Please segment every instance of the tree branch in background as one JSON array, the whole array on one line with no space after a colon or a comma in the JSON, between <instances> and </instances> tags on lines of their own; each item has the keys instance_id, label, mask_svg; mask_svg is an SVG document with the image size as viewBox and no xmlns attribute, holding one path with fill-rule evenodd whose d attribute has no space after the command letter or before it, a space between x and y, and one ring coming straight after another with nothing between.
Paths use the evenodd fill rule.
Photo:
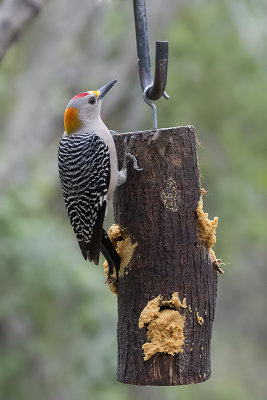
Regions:
<instances>
[{"instance_id":1,"label":"tree branch in background","mask_svg":"<svg viewBox=\"0 0 267 400\"><path fill-rule=\"evenodd\" d=\"M39 12L47 0L5 0L1 6L0 11L0 61L2 60L6 52L13 43L22 33L29 23Z\"/></svg>"}]
</instances>

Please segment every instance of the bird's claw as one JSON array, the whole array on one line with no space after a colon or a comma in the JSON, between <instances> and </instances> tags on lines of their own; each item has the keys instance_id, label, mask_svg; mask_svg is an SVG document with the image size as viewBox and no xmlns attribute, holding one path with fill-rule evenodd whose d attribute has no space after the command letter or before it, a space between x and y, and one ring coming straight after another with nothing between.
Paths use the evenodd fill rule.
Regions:
<instances>
[{"instance_id":1,"label":"bird's claw","mask_svg":"<svg viewBox=\"0 0 267 400\"><path fill-rule=\"evenodd\" d=\"M139 168L136 157L133 156L130 152L132 147L135 140L135 136L131 136L130 139L129 143L127 143L128 136L125 136L124 141L124 148L125 146L123 163L121 171L119 171L118 185L124 184L127 178L127 165L130 160L134 161L133 162L133 166L134 170L138 171L142 171L142 168Z\"/></svg>"},{"instance_id":2,"label":"bird's claw","mask_svg":"<svg viewBox=\"0 0 267 400\"><path fill-rule=\"evenodd\" d=\"M128 137L129 136L125 136L124 141L124 163L123 168L126 168L127 166L127 161L132 160L133 162L133 166L134 170L138 171L142 171L144 169L140 168L139 168L136 157L131 154L131 150L136 138L133 134L130 138L129 143L127 143Z\"/></svg>"},{"instance_id":3,"label":"bird's claw","mask_svg":"<svg viewBox=\"0 0 267 400\"><path fill-rule=\"evenodd\" d=\"M144 168L139 168L136 157L131 154L132 153L125 153L125 157L129 160L132 160L133 162L133 166L134 170L138 171L142 171L143 169Z\"/></svg>"},{"instance_id":4,"label":"bird's claw","mask_svg":"<svg viewBox=\"0 0 267 400\"><path fill-rule=\"evenodd\" d=\"M105 284L107 284L112 292L117 293L118 289L118 279L113 276L108 275L107 280L106 278Z\"/></svg>"}]
</instances>

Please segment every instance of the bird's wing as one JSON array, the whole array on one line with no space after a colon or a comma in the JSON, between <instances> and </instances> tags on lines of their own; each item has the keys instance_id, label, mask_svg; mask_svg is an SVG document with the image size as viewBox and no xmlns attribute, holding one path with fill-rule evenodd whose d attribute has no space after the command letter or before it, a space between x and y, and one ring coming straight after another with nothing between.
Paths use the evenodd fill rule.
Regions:
<instances>
[{"instance_id":1,"label":"bird's wing","mask_svg":"<svg viewBox=\"0 0 267 400\"><path fill-rule=\"evenodd\" d=\"M59 174L62 186L65 203L70 221L79 243L84 258L94 262L98 264L101 243L102 229L105 214L107 194L110 180L110 157L108 148L104 141L93 133L68 136L62 138L59 145L58 156Z\"/></svg>"}]
</instances>

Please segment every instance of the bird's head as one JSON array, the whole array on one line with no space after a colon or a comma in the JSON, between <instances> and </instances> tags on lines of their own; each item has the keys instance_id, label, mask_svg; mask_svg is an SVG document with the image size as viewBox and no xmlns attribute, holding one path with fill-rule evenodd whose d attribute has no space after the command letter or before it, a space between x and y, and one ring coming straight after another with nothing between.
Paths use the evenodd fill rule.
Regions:
<instances>
[{"instance_id":1,"label":"bird's head","mask_svg":"<svg viewBox=\"0 0 267 400\"><path fill-rule=\"evenodd\" d=\"M73 97L69 102L65 111L64 120L65 131L68 136L78 131L82 128L85 123L89 123L99 118L102 101L105 95L112 87L117 81L115 80L94 91L89 91L81 93Z\"/></svg>"}]
</instances>

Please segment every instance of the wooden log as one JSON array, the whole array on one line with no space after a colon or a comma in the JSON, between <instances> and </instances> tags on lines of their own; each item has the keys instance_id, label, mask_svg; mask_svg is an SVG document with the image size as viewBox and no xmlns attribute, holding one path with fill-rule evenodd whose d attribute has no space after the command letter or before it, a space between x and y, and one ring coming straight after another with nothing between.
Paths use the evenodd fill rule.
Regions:
<instances>
[{"instance_id":1,"label":"wooden log","mask_svg":"<svg viewBox=\"0 0 267 400\"><path fill-rule=\"evenodd\" d=\"M215 307L217 286L217 274L213 270L207 247L199 242L197 216L196 211L200 195L199 175L194 130L192 126L114 135L119 160L123 159L125 134L129 137L136 136L131 152L136 156L139 166L144 169L140 173L130 168L127 182L118 188L114 197L114 206L115 222L127 231L133 243L138 243L125 274L118 280L118 360L117 377L120 382L138 385L180 385L203 382L209 378L211 373L210 356L210 346Z\"/></svg>"}]
</instances>

